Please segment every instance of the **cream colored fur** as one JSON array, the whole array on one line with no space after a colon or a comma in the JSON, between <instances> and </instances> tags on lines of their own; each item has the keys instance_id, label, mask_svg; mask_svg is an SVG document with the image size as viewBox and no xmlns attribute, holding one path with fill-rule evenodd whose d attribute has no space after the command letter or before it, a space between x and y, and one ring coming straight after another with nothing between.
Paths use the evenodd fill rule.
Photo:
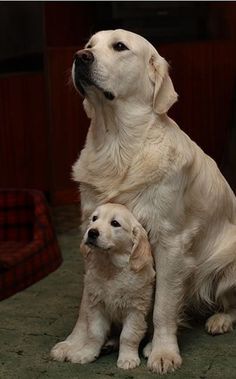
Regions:
<instances>
[{"instance_id":1,"label":"cream colored fur","mask_svg":"<svg viewBox=\"0 0 236 379\"><path fill-rule=\"evenodd\" d=\"M153 371L159 373L170 372L181 365L182 360L180 355L176 336L178 315L182 308L193 303L200 310L202 303L219 308L221 312L208 320L206 327L209 333L221 333L231 330L236 318L235 286L236 280L236 209L235 196L213 160L202 151L166 114L170 106L178 99L168 72L168 65L149 42L138 35L122 30L100 32L93 36L89 42L89 50L94 54L94 61L91 67L91 78L95 84L85 87L85 109L91 121L85 146L73 168L74 179L80 183L81 203L83 218L83 231L87 228L89 214L100 204L107 202L116 202L126 205L132 212L148 233L157 264L156 269L157 274L155 303L153 316L154 334L152 344L144 351L148 357L148 367ZM82 324L87 322L79 320L73 332L73 339L78 341L81 337ZM128 50L117 52L113 47L119 40L127 46ZM106 99L101 88L114 94L114 100ZM75 81L75 72L73 67L73 77Z\"/></svg>"},{"instance_id":2,"label":"cream colored fur","mask_svg":"<svg viewBox=\"0 0 236 379\"><path fill-rule=\"evenodd\" d=\"M128 369L138 366L140 362L138 352L139 344L147 329L146 319L151 308L155 274L153 267L154 263L146 232L126 207L122 205L108 203L97 208L91 217L89 226L82 241L81 249L84 255L86 270L84 281L84 298L80 308L80 318L84 318L87 326L83 333L83 337L80 342L73 342L73 335L65 342L57 344L50 353L55 359L66 360L82 364L94 361L98 356L109 334L111 323L123 324L120 339L119 355L117 363L119 368ZM96 239L96 245L88 245L88 231L94 229L100 234ZM121 226L115 227L110 224L115 219ZM96 215L97 219L93 222L92 218Z\"/></svg>"}]
</instances>

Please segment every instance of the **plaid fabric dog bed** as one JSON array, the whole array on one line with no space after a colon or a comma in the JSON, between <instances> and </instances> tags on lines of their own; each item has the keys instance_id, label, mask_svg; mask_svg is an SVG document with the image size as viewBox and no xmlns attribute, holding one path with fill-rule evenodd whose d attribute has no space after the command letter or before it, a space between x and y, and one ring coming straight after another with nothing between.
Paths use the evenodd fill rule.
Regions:
<instances>
[{"instance_id":1,"label":"plaid fabric dog bed","mask_svg":"<svg viewBox=\"0 0 236 379\"><path fill-rule=\"evenodd\" d=\"M29 286L56 269L62 263L62 258L52 226L48 208L44 197L42 193L34 190L1 190L0 193L0 300L4 299L17 292Z\"/></svg>"}]
</instances>

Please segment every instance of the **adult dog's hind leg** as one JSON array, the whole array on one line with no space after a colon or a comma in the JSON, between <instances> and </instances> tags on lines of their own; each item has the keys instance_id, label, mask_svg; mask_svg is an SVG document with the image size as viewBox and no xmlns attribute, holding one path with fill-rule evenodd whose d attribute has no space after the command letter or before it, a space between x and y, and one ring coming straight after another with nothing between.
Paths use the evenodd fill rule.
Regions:
<instances>
[{"instance_id":1,"label":"adult dog's hind leg","mask_svg":"<svg viewBox=\"0 0 236 379\"><path fill-rule=\"evenodd\" d=\"M222 295L221 296L221 301L223 309L223 311L215 314L208 319L206 323L206 329L208 333L214 335L221 334L229 332L233 330L233 326L236 322L236 287L234 287Z\"/></svg>"},{"instance_id":2,"label":"adult dog's hind leg","mask_svg":"<svg viewBox=\"0 0 236 379\"><path fill-rule=\"evenodd\" d=\"M221 334L229 332L233 330L233 324L236 323L236 262L224 269L218 284L216 292L216 298L217 302L221 308L222 312L217 313L212 316L207 320L206 325L206 329L211 335Z\"/></svg>"}]
</instances>

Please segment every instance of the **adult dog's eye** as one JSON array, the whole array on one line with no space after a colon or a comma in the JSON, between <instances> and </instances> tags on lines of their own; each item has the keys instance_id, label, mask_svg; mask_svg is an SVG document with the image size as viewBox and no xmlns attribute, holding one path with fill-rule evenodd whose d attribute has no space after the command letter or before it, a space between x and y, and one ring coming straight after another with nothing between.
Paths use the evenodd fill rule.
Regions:
<instances>
[{"instance_id":1,"label":"adult dog's eye","mask_svg":"<svg viewBox=\"0 0 236 379\"><path fill-rule=\"evenodd\" d=\"M117 222L119 221L113 220L112 219L111 224L113 227L120 227L121 225Z\"/></svg>"},{"instance_id":2,"label":"adult dog's eye","mask_svg":"<svg viewBox=\"0 0 236 379\"><path fill-rule=\"evenodd\" d=\"M122 42L118 42L114 44L112 45L114 46L112 46L115 51L120 51L129 50L127 46L123 43Z\"/></svg>"},{"instance_id":3,"label":"adult dog's eye","mask_svg":"<svg viewBox=\"0 0 236 379\"><path fill-rule=\"evenodd\" d=\"M97 216L93 216L92 219L93 223L94 222L96 221L98 217Z\"/></svg>"}]
</instances>

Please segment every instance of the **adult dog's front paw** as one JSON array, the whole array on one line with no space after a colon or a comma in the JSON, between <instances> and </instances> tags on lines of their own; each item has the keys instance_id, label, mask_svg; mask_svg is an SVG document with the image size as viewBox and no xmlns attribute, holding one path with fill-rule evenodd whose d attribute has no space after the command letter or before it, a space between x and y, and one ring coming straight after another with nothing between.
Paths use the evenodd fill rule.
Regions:
<instances>
[{"instance_id":1,"label":"adult dog's front paw","mask_svg":"<svg viewBox=\"0 0 236 379\"><path fill-rule=\"evenodd\" d=\"M52 349L50 353L50 356L55 360L59 361L63 361L67 360L67 356L69 351L73 348L73 346L70 342L66 341L62 341L62 342L57 343Z\"/></svg>"},{"instance_id":2,"label":"adult dog's front paw","mask_svg":"<svg viewBox=\"0 0 236 379\"><path fill-rule=\"evenodd\" d=\"M148 364L147 362L148 367L152 372L160 374L164 374L175 371L176 369L180 367L182 363L182 359L178 352L166 349L157 349L159 350L152 351L148 359Z\"/></svg>"},{"instance_id":3,"label":"adult dog's front paw","mask_svg":"<svg viewBox=\"0 0 236 379\"><path fill-rule=\"evenodd\" d=\"M74 363L78 363L83 364L92 362L97 358L98 354L96 350L91 347L86 347L86 345L81 348L81 345L79 348L78 344L66 341L64 341L55 345L52 349L50 353L51 357L55 360L60 361L68 361Z\"/></svg>"},{"instance_id":4,"label":"adult dog's front paw","mask_svg":"<svg viewBox=\"0 0 236 379\"><path fill-rule=\"evenodd\" d=\"M77 363L82 364L90 363L96 360L98 356L97 352L93 350L94 349L87 347L89 348L84 347L84 348L78 351L72 351L74 350L69 351L67 356L67 360L73 363Z\"/></svg>"}]
</instances>

